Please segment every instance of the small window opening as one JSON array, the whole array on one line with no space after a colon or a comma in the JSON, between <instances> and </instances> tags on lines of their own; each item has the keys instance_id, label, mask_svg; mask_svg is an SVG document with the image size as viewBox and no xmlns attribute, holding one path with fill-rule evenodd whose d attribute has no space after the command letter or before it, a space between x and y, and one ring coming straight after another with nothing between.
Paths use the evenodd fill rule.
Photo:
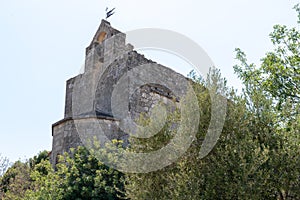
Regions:
<instances>
[{"instance_id":1,"label":"small window opening","mask_svg":"<svg viewBox=\"0 0 300 200\"><path fill-rule=\"evenodd\" d=\"M107 34L106 32L101 32L99 35L97 40L99 43L103 42L103 41L105 38Z\"/></svg>"}]
</instances>

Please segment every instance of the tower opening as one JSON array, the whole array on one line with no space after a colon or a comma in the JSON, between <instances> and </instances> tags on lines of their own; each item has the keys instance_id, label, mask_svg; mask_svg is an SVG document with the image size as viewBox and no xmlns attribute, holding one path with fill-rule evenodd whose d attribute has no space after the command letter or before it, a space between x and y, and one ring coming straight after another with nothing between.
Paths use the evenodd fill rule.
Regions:
<instances>
[{"instance_id":1,"label":"tower opening","mask_svg":"<svg viewBox=\"0 0 300 200\"><path fill-rule=\"evenodd\" d=\"M106 32L101 32L98 37L97 40L99 43L102 43L105 38L107 34Z\"/></svg>"}]
</instances>

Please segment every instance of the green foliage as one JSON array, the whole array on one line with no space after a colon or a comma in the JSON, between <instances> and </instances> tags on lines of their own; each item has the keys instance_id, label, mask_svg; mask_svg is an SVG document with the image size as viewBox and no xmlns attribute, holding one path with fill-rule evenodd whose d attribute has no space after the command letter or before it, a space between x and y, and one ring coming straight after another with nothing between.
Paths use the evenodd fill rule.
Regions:
<instances>
[{"instance_id":1,"label":"green foliage","mask_svg":"<svg viewBox=\"0 0 300 200\"><path fill-rule=\"evenodd\" d=\"M227 199L300 199L300 112L299 98L300 72L299 66L300 32L295 28L288 29L286 26L276 25L270 37L274 47L273 51L267 53L259 67L247 62L246 54L238 48L236 56L240 63L234 67L236 73L243 82L244 88L241 95L237 95L234 90L226 88L226 80L222 78L219 70L211 70L206 80L197 76L195 72L191 72L189 76L193 81L193 88L197 97L200 115L200 121L196 137L188 150L175 162L168 166L157 171L146 173L130 173L124 174L106 166L97 159L101 156L113 164L120 162L118 154L114 155L114 151L99 150L99 144L95 144L90 151L82 147L72 151L70 156L66 154L60 157L59 162L56 166L56 171L51 167L46 150L23 164L19 161L13 164L0 179L0 199L122 199ZM211 95L223 95L227 100L227 114L222 133L216 145L206 157L202 158L199 153L211 121L212 111ZM167 123L154 137L141 139L130 138L130 148L122 150L132 152L148 152L157 150L166 145L176 134L176 125L182 118L179 110L174 110L167 117ZM149 119L142 117L139 123L143 125L149 125ZM300 6L296 4L295 9L298 14L298 22L300 25ZM114 141L111 145L121 147L122 141ZM185 131L190 131L189 127L185 127Z\"/></svg>"},{"instance_id":2,"label":"green foliage","mask_svg":"<svg viewBox=\"0 0 300 200\"><path fill-rule=\"evenodd\" d=\"M245 86L244 95L247 107L251 114L251 120L254 125L249 127L252 132L256 133L259 143L264 144L269 150L269 158L265 165L266 173L272 174L269 179L270 187L276 188L274 192L279 199L295 199L300 198L300 185L299 181L300 173L300 156L299 124L300 72L299 66L300 62L299 52L300 50L300 32L295 28L288 29L285 25L275 25L274 30L270 35L274 48L273 52L268 52L262 60L261 67L257 68L254 64L248 64L245 54L239 49L237 49L237 59L241 62L240 66L235 66L235 71L244 83ZM298 13L298 18L300 15L299 4L294 7Z\"/></svg>"},{"instance_id":3,"label":"green foliage","mask_svg":"<svg viewBox=\"0 0 300 200\"><path fill-rule=\"evenodd\" d=\"M274 30L270 35L271 40L274 45L274 51L267 53L262 62L260 67L247 63L246 54L237 48L237 58L242 65L235 66L235 71L244 84L243 93L239 96L232 90L226 88L226 81L221 78L219 71L211 71L207 80L198 77L193 71L188 76L198 83L194 85L194 90L198 98L198 103L200 107L200 124L196 139L186 153L178 161L167 167L154 172L143 174L126 174L126 195L132 199L300 199L300 133L299 98L300 92L299 87L300 83L299 58L300 32L295 28L289 29L285 26L275 25ZM211 113L210 93L204 88L212 88L217 94L221 94L228 99L226 121L217 144L206 158L200 159L199 152L210 121ZM160 136L147 140L147 144L142 142L135 143L131 146L132 150L138 150L161 143L165 144L170 134L166 128L160 132ZM300 25L300 8L298 4L295 8L298 13L299 23ZM176 122L177 117L173 116Z\"/></svg>"},{"instance_id":4,"label":"green foliage","mask_svg":"<svg viewBox=\"0 0 300 200\"><path fill-rule=\"evenodd\" d=\"M80 146L74 153L73 157L71 158L66 155L63 157L61 157L62 161L61 163L57 165L58 169L58 173L62 173L65 177L66 181L62 187L64 191L63 199L118 199L122 194L123 185L121 181L122 173L119 172L106 166L97 159L94 154L92 154L86 149Z\"/></svg>"},{"instance_id":5,"label":"green foliage","mask_svg":"<svg viewBox=\"0 0 300 200\"><path fill-rule=\"evenodd\" d=\"M28 164L29 163L22 163L21 161L17 161L10 167L2 177L1 180L0 187L1 191L0 191L2 199L22 199L24 196L26 190L30 188L30 181L31 183L30 174L30 168Z\"/></svg>"},{"instance_id":6,"label":"green foliage","mask_svg":"<svg viewBox=\"0 0 300 200\"><path fill-rule=\"evenodd\" d=\"M49 152L45 150L41 152L37 155L32 158L28 159L30 160L28 161L31 168L32 168L36 167L34 166L40 163L44 160L49 160Z\"/></svg>"},{"instance_id":7,"label":"green foliage","mask_svg":"<svg viewBox=\"0 0 300 200\"><path fill-rule=\"evenodd\" d=\"M56 170L54 170L52 165L50 164L47 151L42 152L37 156L24 163L18 161L10 168L8 170L1 179L1 198L4 199L45 200L74 199L118 199L123 197L123 185L122 178L123 174L102 164L95 156L86 149L82 147L78 147L78 149L72 151L72 156L70 156L66 153L59 158L59 162L56 166Z\"/></svg>"},{"instance_id":8,"label":"green foliage","mask_svg":"<svg viewBox=\"0 0 300 200\"><path fill-rule=\"evenodd\" d=\"M274 50L267 53L265 57L261 59L262 61L261 67L256 68L254 64L248 64L247 61L246 56L240 49L236 49L237 53L237 59L241 61L242 66L235 66L235 70L239 76L247 86L252 86L256 84L265 92L265 95L269 95L277 100L277 108L281 109L282 104L287 100L288 100L295 104L299 103L300 97L300 59L300 31L296 28L288 28L284 25L275 25L273 32L269 35L274 46ZM298 3L294 8L300 17L300 8ZM297 24L300 24L299 20Z\"/></svg>"},{"instance_id":9,"label":"green foliage","mask_svg":"<svg viewBox=\"0 0 300 200\"><path fill-rule=\"evenodd\" d=\"M39 163L35 165L34 169L32 169L30 176L32 180L30 189L26 190L25 195L23 199L27 199L34 200L38 199L41 200L50 200L63 199L63 196L64 192L62 186L63 185L65 181L64 176L62 176L63 169L59 172L55 172L53 168L48 159L44 160L44 159L39 162Z\"/></svg>"},{"instance_id":10,"label":"green foliage","mask_svg":"<svg viewBox=\"0 0 300 200\"><path fill-rule=\"evenodd\" d=\"M193 83L194 91L197 96L200 109L200 121L198 129L198 132L194 141L184 156L180 158L177 162L157 171L144 174L126 174L126 192L128 198L135 199L199 199L202 187L204 183L202 179L201 168L203 166L203 162L200 158L199 154L202 143L207 131L211 115L211 101L209 92L206 88L210 83L210 87L219 94L223 94L224 90L225 80L220 78L219 70L215 71L211 71L211 75L205 83L206 85L199 84L202 80L195 77L194 81L198 83ZM147 151L149 146L157 147L159 143L165 145L168 140L176 134L176 130L170 129L170 126L167 126L155 136L145 142L144 139L137 139L131 140L131 150L135 150L140 151L144 146ZM175 112L169 116L167 125L180 122L180 113ZM190 131L188 126L184 131Z\"/></svg>"}]
</instances>

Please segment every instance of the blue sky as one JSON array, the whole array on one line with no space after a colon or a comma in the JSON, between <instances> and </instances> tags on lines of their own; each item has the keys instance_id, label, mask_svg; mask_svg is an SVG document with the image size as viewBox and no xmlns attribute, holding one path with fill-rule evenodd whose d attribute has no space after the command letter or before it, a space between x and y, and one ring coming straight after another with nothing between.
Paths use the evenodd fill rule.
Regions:
<instances>
[{"instance_id":1,"label":"blue sky","mask_svg":"<svg viewBox=\"0 0 300 200\"><path fill-rule=\"evenodd\" d=\"M289 26L296 26L296 14L292 7L298 2L293 0L229 0L225 1L217 0L186 0L182 1L174 0L166 0L162 1L154 0L149 1L133 0L113 0L109 1L95 0L84 1L80 0L28 0L24 1L12 0L8 1L0 0L0 22L1 26L0 39L1 76L0 84L1 97L0 102L0 153L12 160L29 158L44 149L51 150L52 141L51 130L51 124L63 118L64 109L65 81L77 74L84 62L85 49L89 44L105 13L105 7L116 7L116 14L110 18L111 25L124 32L140 28L161 28L173 30L187 36L199 44L208 54L212 59L217 67L221 69L222 75L228 79L229 84L237 88L242 87L233 72L232 66L236 64L234 50L237 46L247 53L249 61L259 63L259 59L272 47L268 37L274 24L285 24ZM162 64L180 65L185 63L172 56L157 52L144 52L158 58Z\"/></svg>"}]
</instances>

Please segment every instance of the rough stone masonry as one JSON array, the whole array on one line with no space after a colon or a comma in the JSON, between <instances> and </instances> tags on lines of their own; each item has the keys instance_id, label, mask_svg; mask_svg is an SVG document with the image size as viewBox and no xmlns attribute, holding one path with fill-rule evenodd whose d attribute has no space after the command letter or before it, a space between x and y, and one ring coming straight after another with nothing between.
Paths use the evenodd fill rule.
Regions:
<instances>
[{"instance_id":1,"label":"rough stone masonry","mask_svg":"<svg viewBox=\"0 0 300 200\"><path fill-rule=\"evenodd\" d=\"M52 131L53 141L52 146L51 161L54 166L57 161L57 156L69 151L69 150L83 144L82 139L97 127L91 127L87 121L92 120L97 121L97 126L100 126L105 135L109 139L120 139L126 142L128 135L125 131L120 128L120 121L125 117L114 110L112 106L117 85L124 76L127 83L122 85L123 89L119 91L126 100L126 111L132 119L137 119L142 113L149 114L154 105L160 102L169 105L178 106L179 98L167 87L163 85L149 82L136 88L135 82L142 76L147 76L147 74L133 74L125 76L139 66L142 66L151 68L151 64L156 64L156 78L166 81L171 85L175 85L180 83L180 79L185 79L183 76L168 68L154 62L133 50L133 45L125 43L126 35L112 27L109 22L103 20L91 43L86 49L86 55L84 73L78 75L68 80L66 84L65 113L63 119L57 122L52 125ZM80 122L81 126L80 131L76 125L76 121ZM165 74L170 75L168 80ZM123 106L118 109L124 109ZM113 104L117 106L120 104Z\"/></svg>"}]
</instances>

